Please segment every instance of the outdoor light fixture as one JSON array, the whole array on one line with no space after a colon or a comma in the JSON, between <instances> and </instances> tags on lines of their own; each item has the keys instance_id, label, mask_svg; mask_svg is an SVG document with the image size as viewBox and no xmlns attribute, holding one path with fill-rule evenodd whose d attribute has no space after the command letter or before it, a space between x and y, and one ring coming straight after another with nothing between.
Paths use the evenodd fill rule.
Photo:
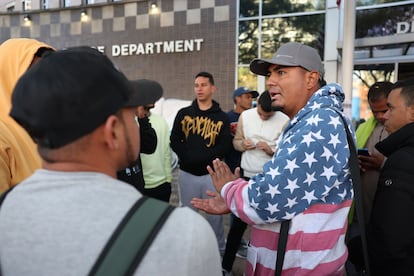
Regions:
<instances>
[{"instance_id":1,"label":"outdoor light fixture","mask_svg":"<svg viewBox=\"0 0 414 276\"><path fill-rule=\"evenodd\" d=\"M31 20L31 18L29 14L25 14L23 18L24 22L30 22Z\"/></svg>"},{"instance_id":2,"label":"outdoor light fixture","mask_svg":"<svg viewBox=\"0 0 414 276\"><path fill-rule=\"evenodd\" d=\"M157 8L157 1L155 0L151 0L151 8L153 9Z\"/></svg>"},{"instance_id":3,"label":"outdoor light fixture","mask_svg":"<svg viewBox=\"0 0 414 276\"><path fill-rule=\"evenodd\" d=\"M87 16L87 12L85 8L83 8L83 10L82 8L80 12L81 16L82 17L83 17Z\"/></svg>"}]
</instances>

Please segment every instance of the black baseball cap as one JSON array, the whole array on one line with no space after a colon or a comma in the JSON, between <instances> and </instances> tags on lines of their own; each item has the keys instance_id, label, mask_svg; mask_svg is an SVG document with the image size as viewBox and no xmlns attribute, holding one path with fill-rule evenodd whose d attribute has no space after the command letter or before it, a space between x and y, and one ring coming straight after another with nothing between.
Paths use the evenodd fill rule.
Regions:
<instances>
[{"instance_id":1,"label":"black baseball cap","mask_svg":"<svg viewBox=\"0 0 414 276\"><path fill-rule=\"evenodd\" d=\"M163 94L163 89L161 85L157 82L153 80L145 79L140 79L138 80L130 81L132 87L134 91L134 92L131 99L135 102L139 102L140 104L145 106L146 105L153 104L161 98Z\"/></svg>"},{"instance_id":2,"label":"black baseball cap","mask_svg":"<svg viewBox=\"0 0 414 276\"><path fill-rule=\"evenodd\" d=\"M249 89L246 87L240 87L236 89L233 94L233 102L237 96L240 96L244 94L249 93L252 95L252 98L256 98L260 95L259 94L257 91Z\"/></svg>"},{"instance_id":3,"label":"black baseball cap","mask_svg":"<svg viewBox=\"0 0 414 276\"><path fill-rule=\"evenodd\" d=\"M106 56L97 50L90 47L81 46L53 52L41 59L38 63L33 66L20 78L15 87L12 96L12 106L10 115L27 130L36 143L47 148L59 148L91 132L104 123L108 116L114 114L124 107L131 107L140 105L136 98L132 98L133 91L129 82L124 74L120 72Z\"/></svg>"}]
</instances>

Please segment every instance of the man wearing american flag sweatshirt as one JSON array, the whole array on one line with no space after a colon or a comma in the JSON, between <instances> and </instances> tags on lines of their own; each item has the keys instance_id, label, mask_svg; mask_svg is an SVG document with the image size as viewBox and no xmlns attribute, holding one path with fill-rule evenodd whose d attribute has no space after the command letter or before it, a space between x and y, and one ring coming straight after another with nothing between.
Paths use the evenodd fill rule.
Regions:
<instances>
[{"instance_id":1,"label":"man wearing american flag sweatshirt","mask_svg":"<svg viewBox=\"0 0 414 276\"><path fill-rule=\"evenodd\" d=\"M246 269L246 275L274 275L280 227L282 221L290 220L285 256L281 275L343 275L345 270L344 265L348 255L345 240L348 212L352 202L353 194L349 163L350 155L345 127L353 133L348 120L346 127L341 119L344 94L339 84L326 84L323 79L324 69L320 58L316 50L300 43L291 42L281 46L271 59L254 59L250 65L251 72L268 77L266 83L272 98L272 107L276 110L280 110L290 117L290 121L278 141L278 148L272 159L263 166L263 173L255 176L248 182L238 177L240 171L231 172L225 163L216 159L208 169L218 193L209 192L210 199L192 199L193 206L211 213L224 213L230 211L252 226Z\"/></svg>"}]
</instances>

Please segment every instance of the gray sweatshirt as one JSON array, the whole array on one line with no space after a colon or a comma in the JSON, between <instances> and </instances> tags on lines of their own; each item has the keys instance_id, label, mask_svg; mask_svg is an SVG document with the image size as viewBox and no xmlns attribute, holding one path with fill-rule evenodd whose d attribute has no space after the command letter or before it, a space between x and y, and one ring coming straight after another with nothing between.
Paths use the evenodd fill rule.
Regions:
<instances>
[{"instance_id":1,"label":"gray sweatshirt","mask_svg":"<svg viewBox=\"0 0 414 276\"><path fill-rule=\"evenodd\" d=\"M0 263L3 275L86 275L89 271L112 233L125 214L141 195L131 186L103 174L92 172L60 172L44 170L38 170L30 177L21 183L7 196L0 210ZM221 275L220 258L215 235L207 221L200 215L188 208L176 208L158 234L137 270L135 275Z\"/></svg>"}]
</instances>

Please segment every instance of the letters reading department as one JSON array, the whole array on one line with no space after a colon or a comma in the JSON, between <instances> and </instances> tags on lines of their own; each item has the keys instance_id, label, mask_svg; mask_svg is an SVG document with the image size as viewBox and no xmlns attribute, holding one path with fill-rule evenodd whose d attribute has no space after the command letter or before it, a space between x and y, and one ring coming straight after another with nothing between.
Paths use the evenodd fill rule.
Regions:
<instances>
[{"instance_id":1,"label":"letters reading department","mask_svg":"<svg viewBox=\"0 0 414 276\"><path fill-rule=\"evenodd\" d=\"M113 45L111 47L111 55L114 57L123 56L142 55L146 55L166 53L176 53L187 52L200 51L203 40L201 37L197 39L181 40L161 41L157 42L137 43ZM98 46L95 48L107 55L105 46Z\"/></svg>"}]
</instances>

